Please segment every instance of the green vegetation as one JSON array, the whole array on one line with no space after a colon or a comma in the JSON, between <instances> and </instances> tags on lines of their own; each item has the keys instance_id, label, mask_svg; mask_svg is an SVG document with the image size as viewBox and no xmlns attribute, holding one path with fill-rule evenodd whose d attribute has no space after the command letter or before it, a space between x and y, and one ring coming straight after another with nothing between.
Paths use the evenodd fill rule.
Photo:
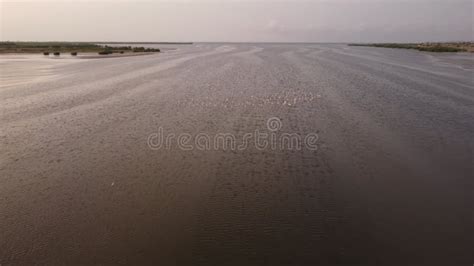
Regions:
<instances>
[{"instance_id":1,"label":"green vegetation","mask_svg":"<svg viewBox=\"0 0 474 266\"><path fill-rule=\"evenodd\" d=\"M105 55L114 53L139 52L160 52L160 49L126 46L115 46L101 45L92 43L74 42L0 42L0 53L42 53L47 56L51 53L69 53L74 56L80 53L94 53L105 54Z\"/></svg>"},{"instance_id":2,"label":"green vegetation","mask_svg":"<svg viewBox=\"0 0 474 266\"><path fill-rule=\"evenodd\" d=\"M65 53L74 52L91 52L101 50L102 46L96 44L88 43L66 42L0 42L0 53L42 53L61 52Z\"/></svg>"},{"instance_id":3,"label":"green vegetation","mask_svg":"<svg viewBox=\"0 0 474 266\"><path fill-rule=\"evenodd\" d=\"M421 47L415 48L420 51L437 52L466 52L466 50L461 48L452 47L444 46L434 46L430 47Z\"/></svg>"},{"instance_id":4,"label":"green vegetation","mask_svg":"<svg viewBox=\"0 0 474 266\"><path fill-rule=\"evenodd\" d=\"M125 46L121 46L113 47L105 45L103 51L98 52L99 55L107 55L115 53L119 53L122 54L125 52L143 52L141 53L150 52L160 52L160 49L152 48L139 47Z\"/></svg>"},{"instance_id":5,"label":"green vegetation","mask_svg":"<svg viewBox=\"0 0 474 266\"><path fill-rule=\"evenodd\" d=\"M160 52L160 49L150 48L138 47L134 47L133 50L133 52Z\"/></svg>"},{"instance_id":6,"label":"green vegetation","mask_svg":"<svg viewBox=\"0 0 474 266\"><path fill-rule=\"evenodd\" d=\"M106 51L101 51L97 53L100 55L108 55L113 53L114 52L110 51L104 50Z\"/></svg>"},{"instance_id":7,"label":"green vegetation","mask_svg":"<svg viewBox=\"0 0 474 266\"><path fill-rule=\"evenodd\" d=\"M404 43L384 43L362 44L349 44L349 46L361 46L376 47L389 48L408 49L412 49L420 51L433 52L474 52L474 43L465 42L463 43Z\"/></svg>"}]
</instances>

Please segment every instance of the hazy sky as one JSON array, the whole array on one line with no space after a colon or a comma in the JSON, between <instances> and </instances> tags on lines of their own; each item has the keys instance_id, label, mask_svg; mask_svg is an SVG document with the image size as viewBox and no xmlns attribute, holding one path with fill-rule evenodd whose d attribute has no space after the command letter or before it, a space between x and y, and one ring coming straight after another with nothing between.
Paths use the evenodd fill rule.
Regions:
<instances>
[{"instance_id":1,"label":"hazy sky","mask_svg":"<svg viewBox=\"0 0 474 266\"><path fill-rule=\"evenodd\" d=\"M152 1L102 1L66 0L46 1L42 0L30 1L8 1L0 0L0 40L108 41L175 41L288 42L388 42L473 40L473 0L311 0L307 1L297 0L278 1L266 0L253 1L249 0L231 0L209 1L204 0Z\"/></svg>"}]
</instances>

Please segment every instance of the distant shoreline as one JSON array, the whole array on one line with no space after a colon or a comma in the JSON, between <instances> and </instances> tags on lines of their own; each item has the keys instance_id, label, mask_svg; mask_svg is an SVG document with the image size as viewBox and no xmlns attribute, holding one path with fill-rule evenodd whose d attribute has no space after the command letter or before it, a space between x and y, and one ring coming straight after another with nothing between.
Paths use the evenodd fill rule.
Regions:
<instances>
[{"instance_id":1,"label":"distant shoreline","mask_svg":"<svg viewBox=\"0 0 474 266\"><path fill-rule=\"evenodd\" d=\"M96 43L74 42L0 42L0 54L22 53L25 54L36 54L41 53L46 56L52 55L56 56L60 56L61 54L68 53L74 56L85 53L96 53L100 55L122 54L139 53L156 53L161 51L160 49L140 46L127 43L123 43L121 46L117 45L109 46L110 43L106 43L100 44Z\"/></svg>"},{"instance_id":2,"label":"distant shoreline","mask_svg":"<svg viewBox=\"0 0 474 266\"><path fill-rule=\"evenodd\" d=\"M444 43L351 43L347 45L352 46L373 47L384 48L407 49L411 49L426 52L470 52L474 52L474 43L470 42L446 42Z\"/></svg>"},{"instance_id":3,"label":"distant shoreline","mask_svg":"<svg viewBox=\"0 0 474 266\"><path fill-rule=\"evenodd\" d=\"M191 45L195 43L191 42L91 42L89 43L100 44L154 44L171 45Z\"/></svg>"}]
</instances>

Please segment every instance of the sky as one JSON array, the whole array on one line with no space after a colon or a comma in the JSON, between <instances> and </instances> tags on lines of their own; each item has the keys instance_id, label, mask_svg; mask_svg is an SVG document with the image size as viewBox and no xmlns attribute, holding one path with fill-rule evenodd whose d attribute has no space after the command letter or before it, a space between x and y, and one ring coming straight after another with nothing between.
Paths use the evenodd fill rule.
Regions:
<instances>
[{"instance_id":1,"label":"sky","mask_svg":"<svg viewBox=\"0 0 474 266\"><path fill-rule=\"evenodd\" d=\"M5 41L162 41L176 42L181 41L204 42L412 42L435 41L473 41L473 28L474 0L278 0L222 0L218 1L202 0L157 0L153 1L109 0L96 1L76 0L29 0L0 0L0 40Z\"/></svg>"}]
</instances>

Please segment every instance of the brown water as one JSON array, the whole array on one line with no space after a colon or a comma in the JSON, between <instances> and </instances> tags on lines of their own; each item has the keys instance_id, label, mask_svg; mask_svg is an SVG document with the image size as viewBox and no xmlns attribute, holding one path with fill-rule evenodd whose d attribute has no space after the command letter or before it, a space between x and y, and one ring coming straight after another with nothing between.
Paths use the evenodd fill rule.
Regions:
<instances>
[{"instance_id":1,"label":"brown water","mask_svg":"<svg viewBox=\"0 0 474 266\"><path fill-rule=\"evenodd\" d=\"M40 58L1 61L2 83L0 95L0 264L43 264L276 265L354 264L439 264L472 263L472 199L474 95L470 55L437 55L412 51L328 45L197 44L157 55L99 60L78 60L56 67ZM147 144L148 137L162 127L165 133L209 134L232 133L238 138L257 130L268 133L267 120L275 116L282 122L278 133L318 134L318 150L259 149L252 145L242 150L219 149L184 151L174 144L168 149L152 150Z\"/></svg>"}]
</instances>

